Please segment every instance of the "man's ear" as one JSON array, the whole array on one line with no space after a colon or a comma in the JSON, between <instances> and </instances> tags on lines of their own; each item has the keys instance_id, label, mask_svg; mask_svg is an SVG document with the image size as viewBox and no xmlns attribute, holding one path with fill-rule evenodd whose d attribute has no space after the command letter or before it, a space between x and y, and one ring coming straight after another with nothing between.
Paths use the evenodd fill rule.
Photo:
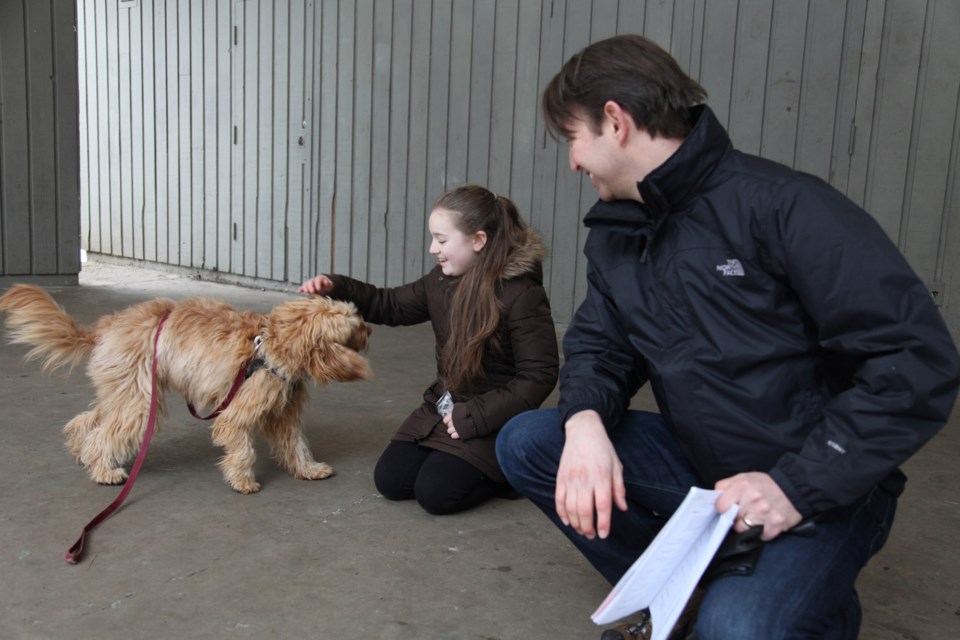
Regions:
<instances>
[{"instance_id":1,"label":"man's ear","mask_svg":"<svg viewBox=\"0 0 960 640\"><path fill-rule=\"evenodd\" d=\"M475 232L473 240L473 248L475 252L479 252L485 247L488 237L485 231L480 231Z\"/></svg>"},{"instance_id":2,"label":"man's ear","mask_svg":"<svg viewBox=\"0 0 960 640\"><path fill-rule=\"evenodd\" d=\"M630 127L634 126L632 119L629 115L619 104L611 100L605 103L603 111L604 113L604 125L610 128L613 134L621 144L625 142L630 132Z\"/></svg>"}]
</instances>

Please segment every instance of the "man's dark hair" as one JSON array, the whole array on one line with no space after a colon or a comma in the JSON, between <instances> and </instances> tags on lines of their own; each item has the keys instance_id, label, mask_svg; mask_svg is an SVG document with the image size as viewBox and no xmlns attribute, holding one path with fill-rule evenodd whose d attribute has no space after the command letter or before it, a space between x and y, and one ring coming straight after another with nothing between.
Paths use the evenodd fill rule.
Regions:
<instances>
[{"instance_id":1,"label":"man's dark hair","mask_svg":"<svg viewBox=\"0 0 960 640\"><path fill-rule=\"evenodd\" d=\"M690 108L706 101L706 91L683 71L673 57L654 42L637 35L619 35L591 44L569 59L545 89L542 98L542 106L548 130L555 137L570 137L573 120L584 120L594 133L599 133L604 114L603 109L607 101L616 102L630 115L636 125L652 136L684 139L694 123Z\"/></svg>"}]
</instances>

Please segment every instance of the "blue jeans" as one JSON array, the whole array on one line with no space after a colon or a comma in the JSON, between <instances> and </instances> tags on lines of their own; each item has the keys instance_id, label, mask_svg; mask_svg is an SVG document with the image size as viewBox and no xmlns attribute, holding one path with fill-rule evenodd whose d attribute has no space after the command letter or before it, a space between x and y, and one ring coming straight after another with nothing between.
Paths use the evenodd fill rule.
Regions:
<instances>
[{"instance_id":1,"label":"blue jeans","mask_svg":"<svg viewBox=\"0 0 960 640\"><path fill-rule=\"evenodd\" d=\"M858 573L885 542L893 520L897 498L878 487L853 505L830 513L830 517L817 523L814 537L783 535L766 544L752 576L719 577L707 587L696 627L699 640L731 639L744 640L772 640L782 638L856 639L860 623L860 608L854 585ZM522 413L506 424L497 437L497 455L509 483L547 515L611 584L615 583L647 547L684 498L691 486L703 486L669 429L658 414L630 410L619 424L608 430L623 465L629 511L621 512L614 506L610 534L606 540L588 540L560 521L555 511L556 474L565 439L558 412L553 408Z\"/></svg>"}]
</instances>

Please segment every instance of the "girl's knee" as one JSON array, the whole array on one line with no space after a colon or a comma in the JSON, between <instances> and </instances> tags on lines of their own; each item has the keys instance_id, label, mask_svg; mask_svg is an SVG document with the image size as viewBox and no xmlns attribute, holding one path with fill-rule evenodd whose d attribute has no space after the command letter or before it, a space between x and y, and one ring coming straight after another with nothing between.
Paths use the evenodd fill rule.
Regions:
<instances>
[{"instance_id":1,"label":"girl's knee","mask_svg":"<svg viewBox=\"0 0 960 640\"><path fill-rule=\"evenodd\" d=\"M416 499L419 505L428 513L432 515L447 515L461 511L465 508L461 503L459 496L450 495L439 488L435 487L426 488L418 487L416 494Z\"/></svg>"},{"instance_id":2,"label":"girl's knee","mask_svg":"<svg viewBox=\"0 0 960 640\"><path fill-rule=\"evenodd\" d=\"M401 500L409 498L411 496L404 496L402 490L401 492L397 486L386 481L382 478L375 475L374 478L375 489L385 498L389 500Z\"/></svg>"},{"instance_id":3,"label":"girl's knee","mask_svg":"<svg viewBox=\"0 0 960 640\"><path fill-rule=\"evenodd\" d=\"M374 470L373 478L376 490L385 498L389 500L405 500L413 498L413 492L409 482L406 477L396 473L391 473L390 466L382 464L378 462Z\"/></svg>"}]
</instances>

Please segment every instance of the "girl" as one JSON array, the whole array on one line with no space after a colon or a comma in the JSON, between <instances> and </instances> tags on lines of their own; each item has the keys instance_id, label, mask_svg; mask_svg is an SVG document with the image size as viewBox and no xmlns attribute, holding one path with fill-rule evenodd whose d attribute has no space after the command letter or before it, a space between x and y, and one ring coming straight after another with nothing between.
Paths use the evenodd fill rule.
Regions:
<instances>
[{"instance_id":1,"label":"girl","mask_svg":"<svg viewBox=\"0 0 960 640\"><path fill-rule=\"evenodd\" d=\"M436 202L429 218L430 252L439 263L425 277L397 288L379 288L342 275L320 275L304 282L298 291L353 302L367 322L396 326L431 322L436 339L438 377L423 395L424 402L408 416L377 462L373 476L377 490L389 500L415 499L430 514L447 514L465 510L509 489L495 457L495 438L500 428L514 415L540 406L554 388L558 373L558 353L556 335L548 299L542 284L543 245L538 235L523 223L512 201L479 186L466 184L444 193Z\"/></svg>"}]
</instances>

